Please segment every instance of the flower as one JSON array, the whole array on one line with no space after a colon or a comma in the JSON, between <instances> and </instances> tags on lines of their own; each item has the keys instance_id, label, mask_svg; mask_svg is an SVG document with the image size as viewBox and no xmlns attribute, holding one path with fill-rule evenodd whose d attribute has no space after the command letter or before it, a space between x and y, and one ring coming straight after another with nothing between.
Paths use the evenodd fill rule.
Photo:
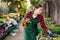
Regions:
<instances>
[{"instance_id":1,"label":"flower","mask_svg":"<svg viewBox=\"0 0 60 40\"><path fill-rule=\"evenodd\" d=\"M24 21L23 26L27 26L27 23L25 22Z\"/></svg>"}]
</instances>

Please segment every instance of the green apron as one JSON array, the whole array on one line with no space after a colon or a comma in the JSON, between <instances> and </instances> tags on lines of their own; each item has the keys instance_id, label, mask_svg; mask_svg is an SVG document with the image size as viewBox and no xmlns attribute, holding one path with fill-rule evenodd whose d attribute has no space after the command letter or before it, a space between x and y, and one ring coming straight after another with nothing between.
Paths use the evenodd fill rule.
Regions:
<instances>
[{"instance_id":1,"label":"green apron","mask_svg":"<svg viewBox=\"0 0 60 40\"><path fill-rule=\"evenodd\" d=\"M30 18L31 23L27 23L29 24L25 27L24 28L24 40L36 40L36 37L38 33L38 29L37 24L38 23L37 18L32 18L32 14Z\"/></svg>"},{"instance_id":2,"label":"green apron","mask_svg":"<svg viewBox=\"0 0 60 40\"><path fill-rule=\"evenodd\" d=\"M8 28L8 32L12 32L15 28L16 30L17 25L13 25Z\"/></svg>"}]
</instances>

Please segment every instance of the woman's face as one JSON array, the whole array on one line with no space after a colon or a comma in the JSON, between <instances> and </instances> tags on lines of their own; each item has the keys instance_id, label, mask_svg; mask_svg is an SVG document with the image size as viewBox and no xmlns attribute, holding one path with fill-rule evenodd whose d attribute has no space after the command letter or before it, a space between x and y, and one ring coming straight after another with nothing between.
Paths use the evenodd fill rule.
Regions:
<instances>
[{"instance_id":1,"label":"woman's face","mask_svg":"<svg viewBox=\"0 0 60 40\"><path fill-rule=\"evenodd\" d=\"M43 7L39 7L38 9L35 9L35 13L37 14L41 14L43 11Z\"/></svg>"}]
</instances>

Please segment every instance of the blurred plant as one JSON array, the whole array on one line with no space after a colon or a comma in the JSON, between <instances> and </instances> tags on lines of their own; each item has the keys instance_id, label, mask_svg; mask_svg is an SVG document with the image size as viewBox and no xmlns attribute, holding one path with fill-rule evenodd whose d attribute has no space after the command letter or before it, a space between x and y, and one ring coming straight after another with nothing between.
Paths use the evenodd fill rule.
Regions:
<instances>
[{"instance_id":1,"label":"blurred plant","mask_svg":"<svg viewBox=\"0 0 60 40\"><path fill-rule=\"evenodd\" d=\"M46 23L51 21L51 18L44 18L44 20Z\"/></svg>"},{"instance_id":2,"label":"blurred plant","mask_svg":"<svg viewBox=\"0 0 60 40\"><path fill-rule=\"evenodd\" d=\"M9 11L9 10L8 6L6 2L0 2L0 13L8 13Z\"/></svg>"},{"instance_id":3,"label":"blurred plant","mask_svg":"<svg viewBox=\"0 0 60 40\"><path fill-rule=\"evenodd\" d=\"M53 24L49 25L51 24L49 24L47 25L48 29L52 31L52 33L59 34L60 36L60 27L56 26ZM41 26L38 28L40 33L40 31L43 31L43 35L45 32L41 27Z\"/></svg>"},{"instance_id":4,"label":"blurred plant","mask_svg":"<svg viewBox=\"0 0 60 40\"><path fill-rule=\"evenodd\" d=\"M22 1L20 1L21 5L20 3L20 12L23 17L24 15L25 14L27 5L26 2Z\"/></svg>"},{"instance_id":5,"label":"blurred plant","mask_svg":"<svg viewBox=\"0 0 60 40\"><path fill-rule=\"evenodd\" d=\"M20 15L24 16L24 15L26 11L27 3L26 5L26 0L3 0L3 1L7 2L7 5L10 1L11 3L9 6L10 11L8 12L15 12L15 7L19 8L18 9L19 12L20 10Z\"/></svg>"},{"instance_id":6,"label":"blurred plant","mask_svg":"<svg viewBox=\"0 0 60 40\"><path fill-rule=\"evenodd\" d=\"M16 21L19 21L20 20L20 16L19 18L17 15L13 17Z\"/></svg>"},{"instance_id":7,"label":"blurred plant","mask_svg":"<svg viewBox=\"0 0 60 40\"><path fill-rule=\"evenodd\" d=\"M37 3L42 4L42 0L30 0L32 5L35 5Z\"/></svg>"}]
</instances>

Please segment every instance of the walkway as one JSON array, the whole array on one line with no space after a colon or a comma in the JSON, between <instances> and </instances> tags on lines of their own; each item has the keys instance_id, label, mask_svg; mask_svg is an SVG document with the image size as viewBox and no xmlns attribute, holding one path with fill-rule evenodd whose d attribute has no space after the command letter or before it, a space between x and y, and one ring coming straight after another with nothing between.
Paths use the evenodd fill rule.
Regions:
<instances>
[{"instance_id":1,"label":"walkway","mask_svg":"<svg viewBox=\"0 0 60 40\"><path fill-rule=\"evenodd\" d=\"M17 35L15 36L9 35L3 40L23 40L23 28L20 24L20 29L15 31L17 32ZM20 21L20 23L21 23L21 22Z\"/></svg>"}]
</instances>

